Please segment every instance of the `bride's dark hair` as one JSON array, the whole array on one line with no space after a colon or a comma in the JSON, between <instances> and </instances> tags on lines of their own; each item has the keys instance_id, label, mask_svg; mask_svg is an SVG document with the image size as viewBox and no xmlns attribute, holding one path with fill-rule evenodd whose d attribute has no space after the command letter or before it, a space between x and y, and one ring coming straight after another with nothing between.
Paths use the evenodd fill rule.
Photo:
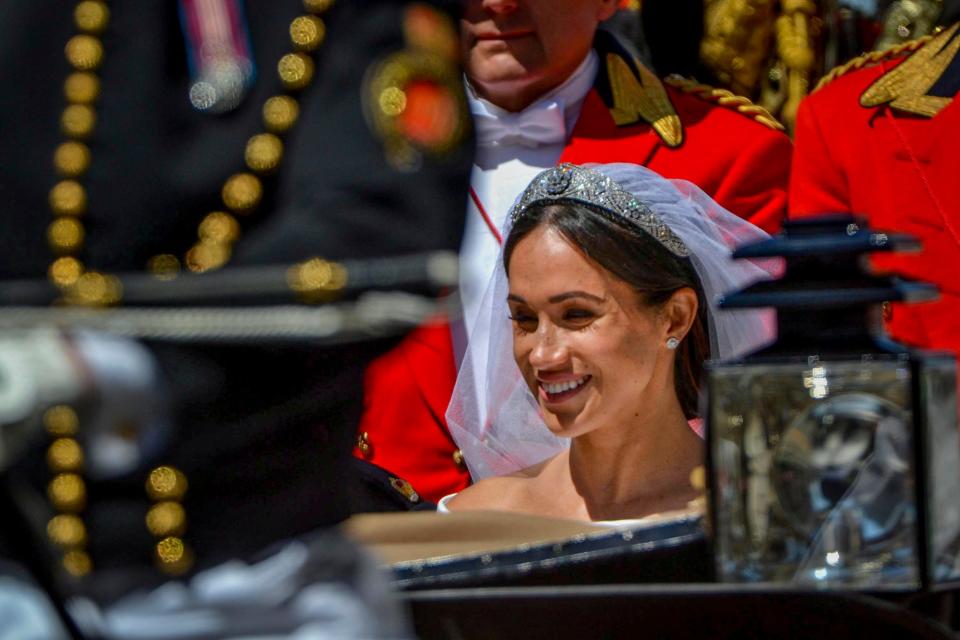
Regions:
<instances>
[{"instance_id":1,"label":"bride's dark hair","mask_svg":"<svg viewBox=\"0 0 960 640\"><path fill-rule=\"evenodd\" d=\"M547 225L555 229L590 259L618 278L630 285L639 295L643 303L655 307L664 304L676 290L688 287L696 292L698 303L697 317L677 350L675 358L675 390L687 419L698 417L698 393L704 360L711 356L707 316L707 306L700 281L689 259L675 256L650 235L614 214L580 204L561 203L530 206L517 221L505 242L503 256L505 270L509 273L509 263L518 242L539 226Z\"/></svg>"}]
</instances>

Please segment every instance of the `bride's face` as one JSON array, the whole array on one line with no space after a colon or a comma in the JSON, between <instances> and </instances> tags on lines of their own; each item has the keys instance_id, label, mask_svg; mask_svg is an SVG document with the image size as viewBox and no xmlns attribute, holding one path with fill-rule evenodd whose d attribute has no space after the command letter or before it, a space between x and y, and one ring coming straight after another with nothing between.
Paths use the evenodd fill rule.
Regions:
<instances>
[{"instance_id":1,"label":"bride's face","mask_svg":"<svg viewBox=\"0 0 960 640\"><path fill-rule=\"evenodd\" d=\"M513 252L509 267L509 306L514 327L514 357L541 409L547 426L558 436L573 437L635 418L647 402L672 387L671 351L665 348L670 323L658 310L642 305L638 295L630 286L587 258L553 228L541 225L520 241Z\"/></svg>"}]
</instances>

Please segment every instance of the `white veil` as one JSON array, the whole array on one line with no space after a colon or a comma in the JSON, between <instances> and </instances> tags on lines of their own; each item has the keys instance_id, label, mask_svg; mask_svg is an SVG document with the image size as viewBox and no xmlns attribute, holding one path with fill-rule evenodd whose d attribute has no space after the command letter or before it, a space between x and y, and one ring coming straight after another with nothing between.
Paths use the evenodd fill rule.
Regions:
<instances>
[{"instance_id":1,"label":"white veil","mask_svg":"<svg viewBox=\"0 0 960 640\"><path fill-rule=\"evenodd\" d=\"M773 311L716 311L717 297L779 273L780 261L734 261L729 257L733 247L767 238L767 233L722 208L696 186L686 181L666 179L640 165L618 164L553 167L538 175L519 198L505 224L503 237L508 238L514 213L538 202L580 202L610 210L604 203L578 193L552 198L533 188L557 176L557 171L582 171L587 168L613 180L661 220L684 245L701 282L708 307L712 358L723 359L739 356L773 340L775 328ZM460 448L474 480L515 472L557 454L570 443L553 435L542 422L537 403L522 378L512 355L513 329L506 300L509 289L501 251L479 309L446 416L450 433Z\"/></svg>"}]
</instances>

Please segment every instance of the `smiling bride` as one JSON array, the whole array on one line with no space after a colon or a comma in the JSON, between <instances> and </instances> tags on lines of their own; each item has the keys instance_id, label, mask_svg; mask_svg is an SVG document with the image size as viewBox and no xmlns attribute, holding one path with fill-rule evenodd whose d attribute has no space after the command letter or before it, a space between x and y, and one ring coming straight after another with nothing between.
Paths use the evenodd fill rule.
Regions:
<instances>
[{"instance_id":1,"label":"smiling bride","mask_svg":"<svg viewBox=\"0 0 960 640\"><path fill-rule=\"evenodd\" d=\"M533 180L511 210L499 264L485 297L446 418L476 482L473 486L440 502L439 511L502 510L589 521L620 521L683 508L700 493L689 483L692 470L703 464L704 446L697 429L699 381L705 359L739 356L771 339L771 318L760 312L716 312L716 297L770 275L775 265L731 260L730 247L764 238L767 234L725 210L688 182L670 181L636 164L584 166L564 165L544 171Z\"/></svg>"}]
</instances>

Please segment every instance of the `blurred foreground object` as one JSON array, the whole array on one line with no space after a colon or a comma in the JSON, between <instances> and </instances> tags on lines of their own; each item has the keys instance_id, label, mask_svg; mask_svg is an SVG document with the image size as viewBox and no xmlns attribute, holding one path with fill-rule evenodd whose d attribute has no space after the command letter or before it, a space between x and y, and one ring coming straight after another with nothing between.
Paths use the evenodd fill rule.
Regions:
<instances>
[{"instance_id":1,"label":"blurred foreground object","mask_svg":"<svg viewBox=\"0 0 960 640\"><path fill-rule=\"evenodd\" d=\"M887 300L921 301L935 294L934 287L874 276L865 271L861 257L869 252L917 249L910 237L865 229L853 217L837 216L788 223L780 236L736 250L735 258L785 256L788 270L782 280L760 283L726 297L723 308L776 307L779 327L777 342L739 361L712 364L708 369L708 459L713 481L712 504L719 580L731 582L778 582L832 589L914 590L956 583L960 577L960 443L956 415L956 360L950 355L915 352L887 341L879 331L879 305Z\"/></svg>"},{"instance_id":2,"label":"blurred foreground object","mask_svg":"<svg viewBox=\"0 0 960 640\"><path fill-rule=\"evenodd\" d=\"M458 249L471 154L469 123L456 56L455 2L288 0L272 3L202 0L177 3L68 3L51 8L0 0L4 133L0 140L0 280L8 330L40 323L50 328L49 351L18 346L36 356L57 352L64 385L41 374L35 378L51 388L26 414L34 429L3 471L0 553L16 556L55 597L80 596L107 608L120 597L181 577L252 558L268 547L341 521L351 513L352 468L349 453L362 403L362 376L366 363L388 348L431 301L415 294L438 292L388 268L411 255ZM242 54L243 91L211 78L217 64L189 59L199 51L193 29L212 14L234 20L233 54ZM203 92L229 90L226 102L208 102ZM358 298L365 278L385 290ZM54 302L58 309L13 308ZM340 299L336 307L303 307ZM53 359L36 358L33 373ZM103 447L99 433L117 435Z\"/></svg>"}]
</instances>

